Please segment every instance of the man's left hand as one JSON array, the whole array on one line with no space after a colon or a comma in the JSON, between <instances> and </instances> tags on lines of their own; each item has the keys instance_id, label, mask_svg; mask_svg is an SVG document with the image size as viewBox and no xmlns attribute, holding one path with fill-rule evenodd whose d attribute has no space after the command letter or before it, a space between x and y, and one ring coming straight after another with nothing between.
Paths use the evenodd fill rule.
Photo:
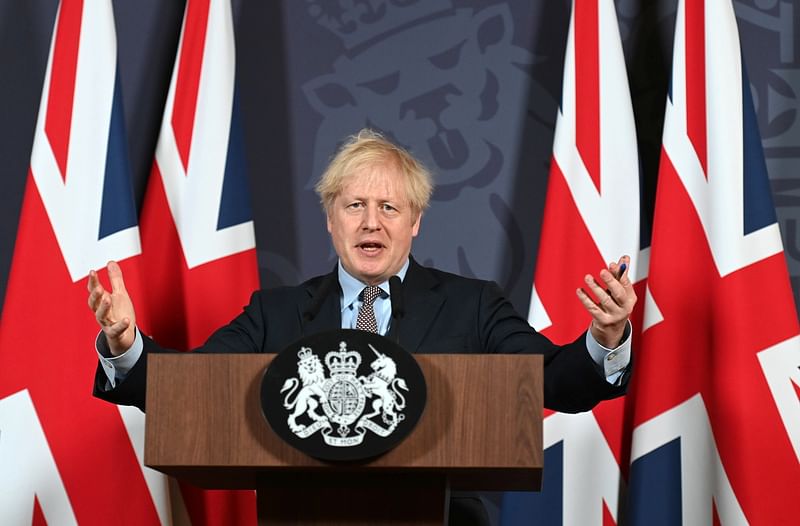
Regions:
<instances>
[{"instance_id":1,"label":"man's left hand","mask_svg":"<svg viewBox=\"0 0 800 526\"><path fill-rule=\"evenodd\" d=\"M616 263L611 263L607 269L601 269L599 276L606 286L601 286L592 275L587 274L584 279L587 286L594 296L594 299L582 288L577 289L577 295L593 319L590 330L592 335L599 344L612 350L621 344L628 318L632 312L637 299L632 283L629 278L630 256L624 256ZM623 262L626 267L624 271L620 272Z\"/></svg>"}]
</instances>

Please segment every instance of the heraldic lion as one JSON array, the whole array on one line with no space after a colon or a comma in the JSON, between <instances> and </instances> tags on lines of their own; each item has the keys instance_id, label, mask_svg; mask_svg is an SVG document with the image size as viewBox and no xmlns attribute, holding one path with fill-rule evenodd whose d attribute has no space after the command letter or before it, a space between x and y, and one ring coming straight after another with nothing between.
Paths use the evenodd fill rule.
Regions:
<instances>
[{"instance_id":1,"label":"heraldic lion","mask_svg":"<svg viewBox=\"0 0 800 526\"><path fill-rule=\"evenodd\" d=\"M316 410L321 402L325 400L326 396L322 388L325 378L322 363L318 356L312 353L310 348L303 347L298 353L298 373L301 379L291 378L286 381L281 389L281 393L288 391L284 400L284 407L288 410L294 409L287 421L291 430L296 433L302 431L307 426L296 423L297 418L305 413L315 422L327 418L322 415L317 414ZM302 387L294 399L290 401L291 396L301 383ZM319 401L314 397L319 397Z\"/></svg>"}]
</instances>

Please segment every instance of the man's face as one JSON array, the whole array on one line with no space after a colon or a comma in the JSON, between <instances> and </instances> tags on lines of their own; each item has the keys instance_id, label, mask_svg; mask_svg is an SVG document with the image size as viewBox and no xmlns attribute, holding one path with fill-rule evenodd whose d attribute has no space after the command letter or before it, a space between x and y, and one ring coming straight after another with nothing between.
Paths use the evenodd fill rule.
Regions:
<instances>
[{"instance_id":1,"label":"man's face","mask_svg":"<svg viewBox=\"0 0 800 526\"><path fill-rule=\"evenodd\" d=\"M409 256L413 238L418 234L420 217L413 212L407 198L403 175L392 164L364 167L348 178L341 192L336 198L327 213L327 227L338 255L346 271L366 284L373 285L386 281L400 270Z\"/></svg>"}]
</instances>

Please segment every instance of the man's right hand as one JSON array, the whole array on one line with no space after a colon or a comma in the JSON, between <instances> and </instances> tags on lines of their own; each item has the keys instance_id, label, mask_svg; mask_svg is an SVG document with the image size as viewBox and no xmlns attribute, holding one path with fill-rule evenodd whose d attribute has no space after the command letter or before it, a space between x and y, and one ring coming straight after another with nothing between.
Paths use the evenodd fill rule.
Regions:
<instances>
[{"instance_id":1,"label":"man's right hand","mask_svg":"<svg viewBox=\"0 0 800 526\"><path fill-rule=\"evenodd\" d=\"M89 293L88 304L107 339L110 351L113 356L120 356L133 345L135 337L135 313L133 304L125 288L122 271L118 264L113 260L106 265L111 286L110 293L103 287L96 272L90 271L88 283L88 289Z\"/></svg>"}]
</instances>

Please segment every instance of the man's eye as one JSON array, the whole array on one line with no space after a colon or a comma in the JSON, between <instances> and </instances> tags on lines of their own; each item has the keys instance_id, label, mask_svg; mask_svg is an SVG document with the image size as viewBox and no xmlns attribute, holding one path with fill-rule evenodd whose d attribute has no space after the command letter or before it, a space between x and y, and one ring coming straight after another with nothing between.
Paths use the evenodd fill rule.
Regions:
<instances>
[{"instance_id":1,"label":"man's eye","mask_svg":"<svg viewBox=\"0 0 800 526\"><path fill-rule=\"evenodd\" d=\"M397 211L397 209L393 206L388 204L384 204L383 207L384 211L391 212Z\"/></svg>"},{"instance_id":2,"label":"man's eye","mask_svg":"<svg viewBox=\"0 0 800 526\"><path fill-rule=\"evenodd\" d=\"M357 209L362 207L363 205L363 203L359 202L355 202L350 204L349 204L347 208L353 209Z\"/></svg>"}]
</instances>

